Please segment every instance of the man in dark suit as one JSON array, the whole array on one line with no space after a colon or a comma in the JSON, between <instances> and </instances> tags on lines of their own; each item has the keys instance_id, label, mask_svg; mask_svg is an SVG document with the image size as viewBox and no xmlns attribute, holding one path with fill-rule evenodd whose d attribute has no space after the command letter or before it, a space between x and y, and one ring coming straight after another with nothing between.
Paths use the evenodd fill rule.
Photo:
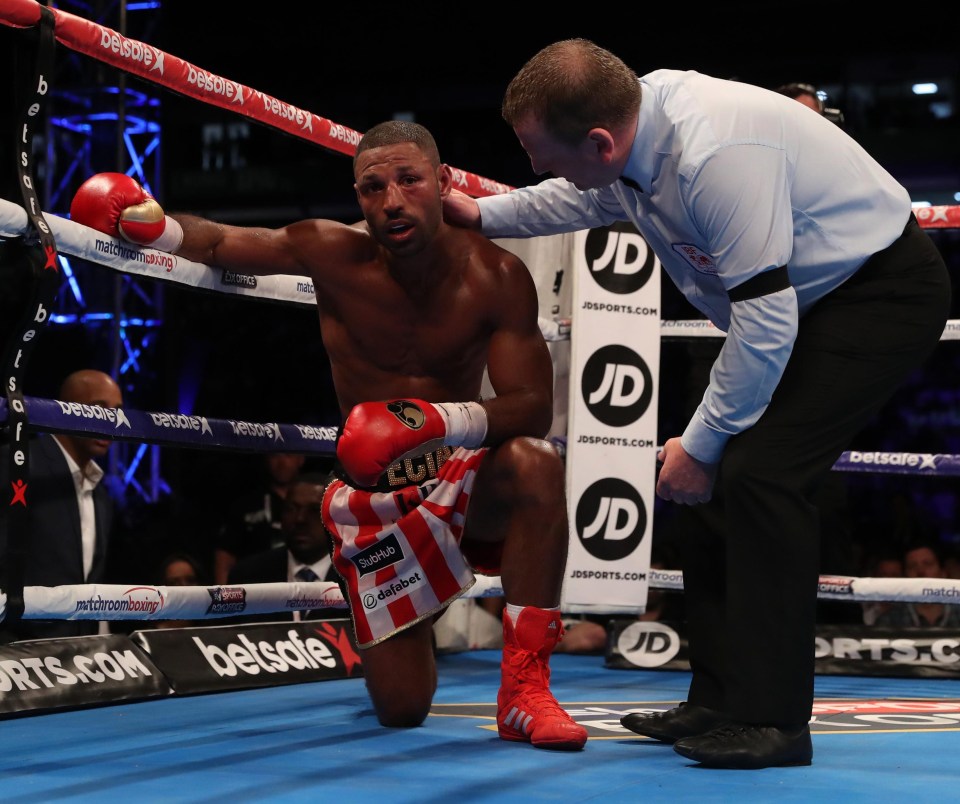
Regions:
<instances>
[{"instance_id":1,"label":"man in dark suit","mask_svg":"<svg viewBox=\"0 0 960 804\"><path fill-rule=\"evenodd\" d=\"M98 463L109 451L111 440L101 437L39 434L29 445L29 508L23 586L52 586L104 583L114 510L113 502L102 482L104 472ZM109 375L95 370L81 370L68 375L58 391L58 400L116 409L123 405L121 389ZM30 639L98 634L100 623L93 621L53 621L24 620L5 622L0 627L0 642ZM7 519L0 516L0 537L5 555L9 536ZM9 455L5 444L0 450L0 474L6 477Z\"/></svg>"},{"instance_id":2,"label":"man in dark suit","mask_svg":"<svg viewBox=\"0 0 960 804\"><path fill-rule=\"evenodd\" d=\"M339 577L332 565L330 554L330 542L322 521L322 504L327 478L321 474L305 473L292 482L282 506L280 520L285 546L262 551L239 560L230 571L228 582L234 584L289 582L321 580L339 582ZM279 613L237 618L229 621L239 623L309 619L337 619L349 616L346 609L327 609L308 612Z\"/></svg>"}]
</instances>

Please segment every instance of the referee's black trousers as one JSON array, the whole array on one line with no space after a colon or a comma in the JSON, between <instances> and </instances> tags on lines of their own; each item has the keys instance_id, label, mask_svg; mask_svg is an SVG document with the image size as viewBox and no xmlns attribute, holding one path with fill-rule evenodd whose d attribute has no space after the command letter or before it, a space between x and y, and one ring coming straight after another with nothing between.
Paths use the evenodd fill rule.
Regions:
<instances>
[{"instance_id":1,"label":"referee's black trousers","mask_svg":"<svg viewBox=\"0 0 960 804\"><path fill-rule=\"evenodd\" d=\"M729 440L721 461L713 499L705 505L683 506L678 518L692 678L688 700L723 712L740 722L792 727L808 722L813 708L814 650L819 559L818 513L811 498L855 435L881 409L901 383L930 355L941 337L950 311L951 287L946 265L931 239L912 218L902 236L889 247L871 257L856 274L810 309L801 320L794 350L768 408L755 425Z\"/></svg>"}]
</instances>

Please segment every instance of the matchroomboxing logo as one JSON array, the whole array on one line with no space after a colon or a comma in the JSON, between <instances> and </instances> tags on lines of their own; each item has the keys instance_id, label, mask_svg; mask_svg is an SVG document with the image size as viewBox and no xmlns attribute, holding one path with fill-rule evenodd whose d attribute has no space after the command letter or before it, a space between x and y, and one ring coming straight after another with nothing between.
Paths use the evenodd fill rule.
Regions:
<instances>
[{"instance_id":1,"label":"matchroomboxing logo","mask_svg":"<svg viewBox=\"0 0 960 804\"><path fill-rule=\"evenodd\" d=\"M285 608L292 611L305 611L319 609L338 609L345 608L344 604L344 600L339 588L335 588L326 591L319 597L308 597L304 596L291 598L288 598L285 603Z\"/></svg>"},{"instance_id":2,"label":"matchroomboxing logo","mask_svg":"<svg viewBox=\"0 0 960 804\"><path fill-rule=\"evenodd\" d=\"M154 587L141 586L132 587L124 591L119 598L106 598L101 595L76 601L75 612L103 613L105 614L116 613L124 614L137 613L147 614L152 616L163 610L164 604L163 595Z\"/></svg>"},{"instance_id":3,"label":"matchroomboxing logo","mask_svg":"<svg viewBox=\"0 0 960 804\"><path fill-rule=\"evenodd\" d=\"M642 237L631 224L623 222L604 228L590 229L584 244L584 258L590 274L600 287L614 294L630 294L642 288L651 277L658 263L653 251Z\"/></svg>"},{"instance_id":4,"label":"matchroomboxing logo","mask_svg":"<svg viewBox=\"0 0 960 804\"><path fill-rule=\"evenodd\" d=\"M640 545L647 528L647 512L641 496L631 484L619 478L605 478L594 483L585 490L577 504L575 524L580 543L589 554L603 561L617 561L629 555Z\"/></svg>"}]
</instances>

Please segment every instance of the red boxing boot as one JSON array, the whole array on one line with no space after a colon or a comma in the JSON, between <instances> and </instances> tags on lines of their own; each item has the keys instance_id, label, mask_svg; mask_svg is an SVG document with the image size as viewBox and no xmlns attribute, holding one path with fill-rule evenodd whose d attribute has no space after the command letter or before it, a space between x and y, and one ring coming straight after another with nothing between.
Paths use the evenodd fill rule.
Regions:
<instances>
[{"instance_id":1,"label":"red boxing boot","mask_svg":"<svg viewBox=\"0 0 960 804\"><path fill-rule=\"evenodd\" d=\"M504 740L530 742L536 747L557 750L581 750L587 739L587 730L574 722L553 696L549 688L550 671L549 657L564 631L559 613L527 606L522 610L515 628L506 611L503 618L504 640L501 687L499 691L497 720L499 735Z\"/></svg>"}]
</instances>

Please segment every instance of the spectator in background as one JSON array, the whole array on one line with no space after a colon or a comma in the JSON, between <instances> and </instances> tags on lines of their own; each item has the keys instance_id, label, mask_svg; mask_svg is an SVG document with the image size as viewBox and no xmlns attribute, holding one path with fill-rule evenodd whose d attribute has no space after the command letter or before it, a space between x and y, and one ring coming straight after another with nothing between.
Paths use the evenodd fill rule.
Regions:
<instances>
[{"instance_id":1,"label":"spectator in background","mask_svg":"<svg viewBox=\"0 0 960 804\"><path fill-rule=\"evenodd\" d=\"M954 579L960 579L960 550L956 546L952 546L944 551L943 566L947 578Z\"/></svg>"},{"instance_id":2,"label":"spectator in background","mask_svg":"<svg viewBox=\"0 0 960 804\"><path fill-rule=\"evenodd\" d=\"M893 603L888 610L876 618L875 625L891 627L960 627L960 605L933 602L921 603ZM942 562L942 546L933 538L923 538L909 544L903 551L904 576L908 578L920 578L943 579L947 577Z\"/></svg>"},{"instance_id":3,"label":"spectator in background","mask_svg":"<svg viewBox=\"0 0 960 804\"><path fill-rule=\"evenodd\" d=\"M231 569L239 559L274 548L282 547L284 543L280 528L280 512L289 488L302 469L305 461L305 455L290 453L268 453L262 456L263 472L261 482L232 505L227 517L216 533L213 555L213 579L215 584L226 584Z\"/></svg>"},{"instance_id":4,"label":"spectator in background","mask_svg":"<svg viewBox=\"0 0 960 804\"><path fill-rule=\"evenodd\" d=\"M813 85L805 83L794 82L778 86L775 91L792 98L814 110L819 114L823 113L824 105L816 89Z\"/></svg>"},{"instance_id":5,"label":"spectator in background","mask_svg":"<svg viewBox=\"0 0 960 804\"><path fill-rule=\"evenodd\" d=\"M332 565L329 537L322 522L322 506L327 477L318 473L304 473L290 484L281 506L280 521L283 544L240 559L231 569L228 580L230 584L250 584L255 583L329 581L339 582L339 577ZM252 622L312 619L328 619L348 617L347 610L326 608L307 612L286 612L233 619L230 622Z\"/></svg>"},{"instance_id":6,"label":"spectator in background","mask_svg":"<svg viewBox=\"0 0 960 804\"><path fill-rule=\"evenodd\" d=\"M40 433L29 445L29 479L27 493L29 508L29 536L25 545L24 586L52 586L104 583L113 529L115 505L102 481L105 473L99 462L105 458L111 445L109 438ZM123 405L122 390L109 374L84 368L67 376L58 391L57 400L114 409ZM85 620L44 622L35 620L23 620L18 622L4 622L0 628L0 641L93 635L110 632L108 624ZM5 486L9 457L7 444L0 447L0 475ZM0 537L3 541L3 555L7 552L9 538L7 518L0 516Z\"/></svg>"},{"instance_id":7,"label":"spectator in background","mask_svg":"<svg viewBox=\"0 0 960 804\"><path fill-rule=\"evenodd\" d=\"M839 109L825 107L823 94L812 85L807 83L793 82L779 86L774 90L779 93L792 98L807 106L831 121L842 127L844 122L843 114Z\"/></svg>"},{"instance_id":8,"label":"spectator in background","mask_svg":"<svg viewBox=\"0 0 960 804\"><path fill-rule=\"evenodd\" d=\"M904 569L900 550L890 545L885 545L875 549L874 553L868 557L865 567L865 576L875 578L904 578ZM874 625L879 617L889 610L894 604L889 601L871 601L862 603L862 622L867 625Z\"/></svg>"},{"instance_id":9,"label":"spectator in background","mask_svg":"<svg viewBox=\"0 0 960 804\"><path fill-rule=\"evenodd\" d=\"M158 584L164 586L187 586L204 585L206 581L205 573L199 561L189 553L183 552L174 552L165 557L161 563L158 575ZM180 620L160 620L155 622L155 627L159 629L166 629L190 627L206 624L202 621Z\"/></svg>"}]
</instances>

